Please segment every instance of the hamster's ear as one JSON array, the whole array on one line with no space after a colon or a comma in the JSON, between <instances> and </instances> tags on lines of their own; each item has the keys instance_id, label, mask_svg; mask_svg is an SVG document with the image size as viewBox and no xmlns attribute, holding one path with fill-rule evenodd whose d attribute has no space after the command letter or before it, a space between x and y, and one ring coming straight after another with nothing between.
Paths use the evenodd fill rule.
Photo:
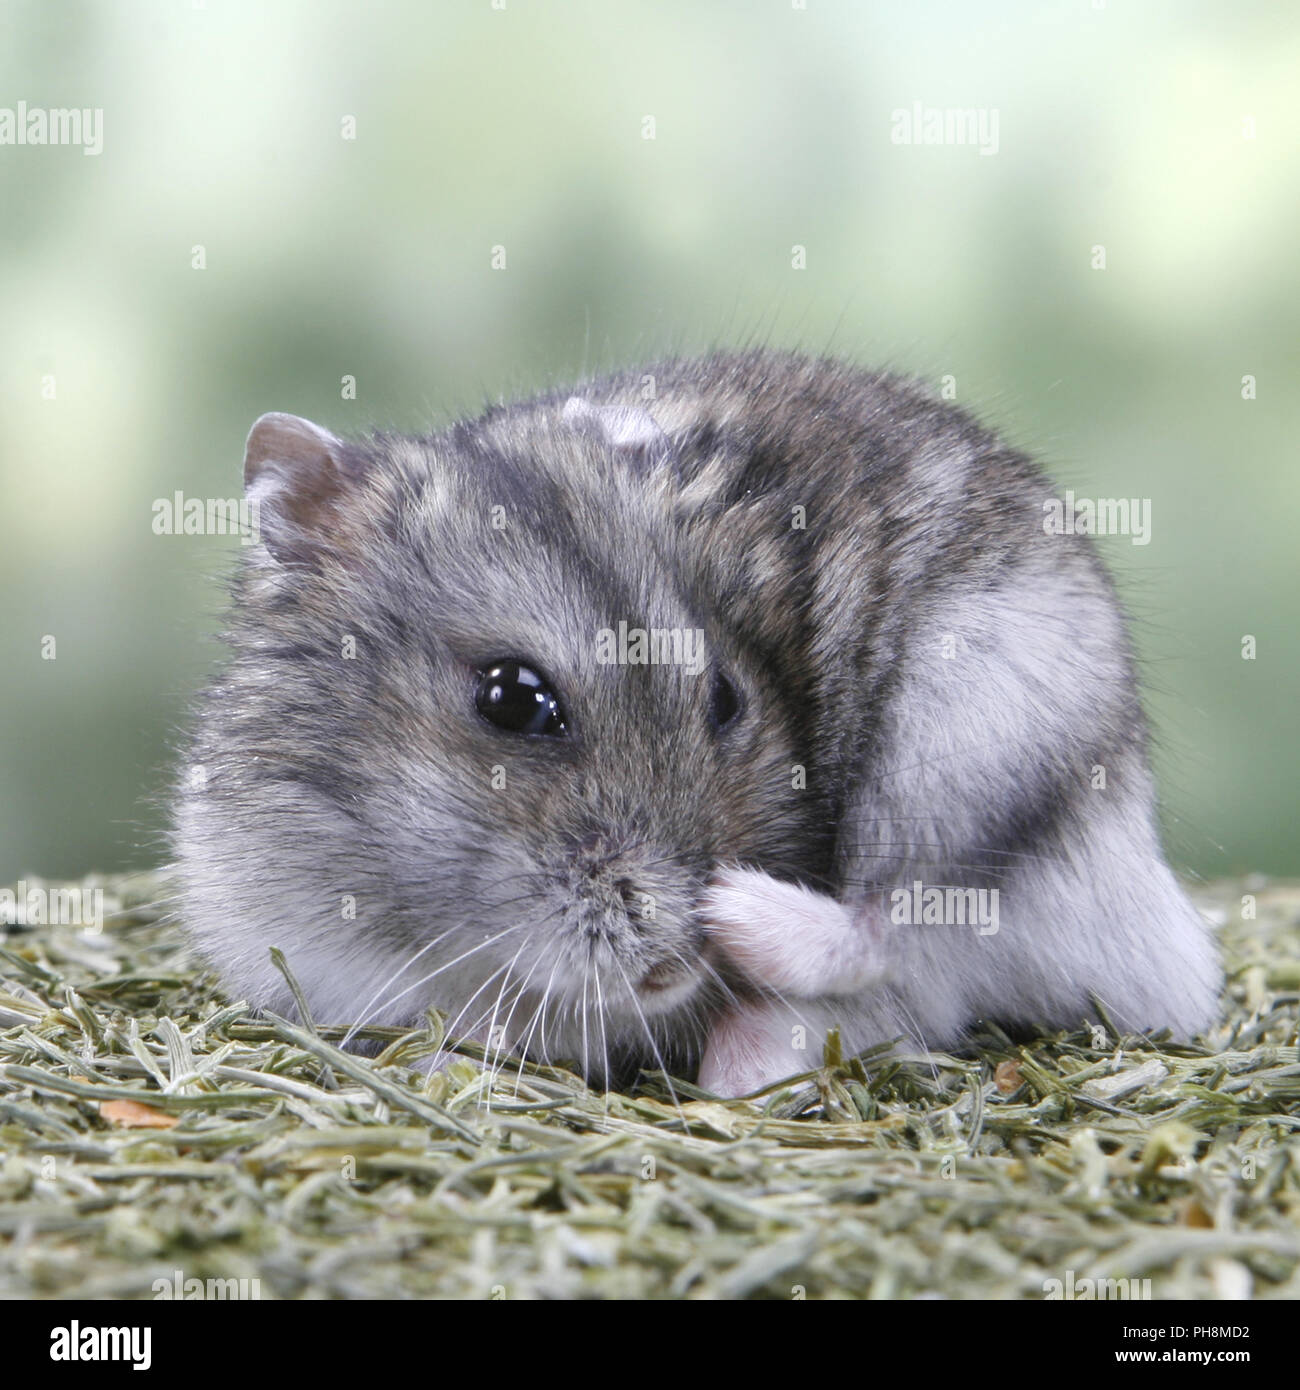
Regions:
<instances>
[{"instance_id":1,"label":"hamster's ear","mask_svg":"<svg viewBox=\"0 0 1300 1390\"><path fill-rule=\"evenodd\" d=\"M665 457L669 451L669 438L647 410L635 406L613 405L595 405L580 397L570 397L563 408L561 418L566 427L595 434L617 455L638 466L649 466Z\"/></svg>"},{"instance_id":2,"label":"hamster's ear","mask_svg":"<svg viewBox=\"0 0 1300 1390\"><path fill-rule=\"evenodd\" d=\"M256 505L260 536L274 556L283 562L306 559L322 543L327 543L338 528L339 504L355 480L345 460L345 445L328 431L304 419L284 413L268 413L256 420L247 439L244 461L244 487L247 498Z\"/></svg>"}]
</instances>

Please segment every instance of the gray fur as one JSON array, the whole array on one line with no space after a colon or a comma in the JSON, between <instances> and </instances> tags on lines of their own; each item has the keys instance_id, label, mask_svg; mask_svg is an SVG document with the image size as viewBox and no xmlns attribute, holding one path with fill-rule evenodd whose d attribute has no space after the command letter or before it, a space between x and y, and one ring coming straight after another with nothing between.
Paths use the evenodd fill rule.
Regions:
<instances>
[{"instance_id":1,"label":"gray fur","mask_svg":"<svg viewBox=\"0 0 1300 1390\"><path fill-rule=\"evenodd\" d=\"M1213 1021L1220 972L1209 934L1162 859L1129 638L1110 583L1086 536L1045 534L1042 503L1056 492L1032 462L913 383L829 361L758 352L665 363L504 409L422 440L382 434L333 447L323 491L317 472L267 458L256 485L264 543L249 548L236 583L228 665L204 697L174 816L186 923L233 993L283 1011L292 1005L267 950L284 948L319 1022L410 1021L437 1004L466 1030L581 1063L599 1080L662 1061L735 1092L808 1066L787 1041L798 1026L840 1025L855 1050L904 1033L929 1046L955 1046L982 1017L1024 1026L1079 1024L1097 996L1121 1027L1195 1033ZM1003 907L996 935L940 926L887 929L882 980L852 995L790 1000L746 977L712 941L701 898L717 868L730 864L804 884L842 903L878 936L892 889L915 882L999 888ZM569 739L527 739L486 725L472 705L474 672L504 656L525 660L549 676L572 716ZM704 631L706 667L600 665L594 636L617 626ZM767 1030L763 1057L710 1059L708 1039L746 1010ZM717 732L707 718L714 670L721 669L741 692L741 715ZM665 990L631 988L653 970L682 977Z\"/></svg>"}]
</instances>

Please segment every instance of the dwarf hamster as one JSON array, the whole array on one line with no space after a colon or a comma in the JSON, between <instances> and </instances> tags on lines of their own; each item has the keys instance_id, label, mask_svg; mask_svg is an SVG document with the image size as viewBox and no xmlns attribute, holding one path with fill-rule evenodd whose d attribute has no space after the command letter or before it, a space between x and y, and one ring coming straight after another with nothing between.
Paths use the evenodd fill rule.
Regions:
<instances>
[{"instance_id":1,"label":"dwarf hamster","mask_svg":"<svg viewBox=\"0 0 1300 1390\"><path fill-rule=\"evenodd\" d=\"M235 996L286 1012L294 1005L268 949L282 947L318 1023L406 1023L440 1007L454 1033L537 1058L574 1060L595 1083L616 1084L642 1066L663 1066L719 1094L740 1095L817 1064L828 1026L855 1052L902 1036L923 1047L953 1048L983 1019L1018 1028L1077 1026L1102 1006L1120 1028L1193 1034L1213 1021L1221 973L1211 935L1162 858L1131 644L1112 585L1086 533L1044 524L1060 494L1031 460L918 383L836 361L759 350L660 363L485 412L425 438L383 433L347 440L292 415L263 415L248 436L243 474L259 537L241 552L224 667L202 697L173 816L185 924Z\"/></svg>"}]
</instances>

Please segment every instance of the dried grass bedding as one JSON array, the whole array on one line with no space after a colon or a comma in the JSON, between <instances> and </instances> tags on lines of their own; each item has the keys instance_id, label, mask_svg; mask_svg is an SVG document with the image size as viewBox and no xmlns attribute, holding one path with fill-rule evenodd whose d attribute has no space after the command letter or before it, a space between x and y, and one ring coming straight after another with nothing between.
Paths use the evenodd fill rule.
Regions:
<instances>
[{"instance_id":1,"label":"dried grass bedding","mask_svg":"<svg viewBox=\"0 0 1300 1390\"><path fill-rule=\"evenodd\" d=\"M823 1067L755 1104L711 1100L684 1083L648 1074L635 1094L597 1094L564 1069L507 1063L489 1074L468 1056L431 1077L412 1065L440 1045L440 1020L412 1032L367 1029L377 1056L340 1053L340 1030L294 1026L223 999L158 906L166 887L155 875L86 880L104 891L104 927L0 926L0 1298L154 1298L159 1279L242 1280L262 1298L883 1298L916 1296L1043 1299L1053 1280L1149 1280L1153 1298L1300 1297L1300 885L1247 879L1197 889L1198 901L1220 926L1229 972L1222 1025L1202 1046L1081 1031L1020 1045L991 1032L968 1055L845 1060L830 1045ZM1254 895L1256 917L1243 921L1243 894Z\"/></svg>"}]
</instances>

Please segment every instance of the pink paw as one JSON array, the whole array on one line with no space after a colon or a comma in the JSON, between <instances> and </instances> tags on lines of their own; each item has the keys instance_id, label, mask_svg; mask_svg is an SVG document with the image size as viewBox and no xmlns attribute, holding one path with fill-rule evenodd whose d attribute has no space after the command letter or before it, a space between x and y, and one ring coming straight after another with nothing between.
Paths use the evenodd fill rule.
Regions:
<instances>
[{"instance_id":1,"label":"pink paw","mask_svg":"<svg viewBox=\"0 0 1300 1390\"><path fill-rule=\"evenodd\" d=\"M779 881L762 872L740 868L720 868L703 897L702 910L709 938L755 984L785 995L804 998L853 994L882 979L882 928L868 913L852 914L836 900L798 885Z\"/></svg>"},{"instance_id":2,"label":"pink paw","mask_svg":"<svg viewBox=\"0 0 1300 1390\"><path fill-rule=\"evenodd\" d=\"M806 1051L796 1050L796 1038L806 1038L808 1029L797 1026L784 1008L761 1003L734 1007L717 1020L710 1034L698 1075L698 1085L716 1095L733 1098L746 1095L814 1066ZM766 1096L754 1101L760 1106L766 1102Z\"/></svg>"}]
</instances>

